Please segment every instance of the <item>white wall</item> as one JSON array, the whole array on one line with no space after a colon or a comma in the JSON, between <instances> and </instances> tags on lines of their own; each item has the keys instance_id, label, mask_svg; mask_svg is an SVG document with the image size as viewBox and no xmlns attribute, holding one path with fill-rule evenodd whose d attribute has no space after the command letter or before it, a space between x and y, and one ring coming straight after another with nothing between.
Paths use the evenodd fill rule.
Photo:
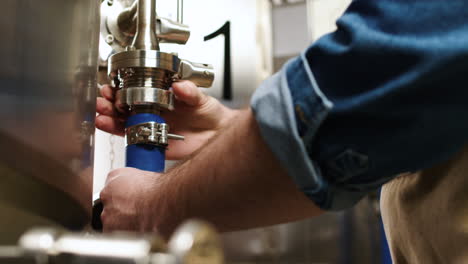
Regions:
<instances>
[{"instance_id":1,"label":"white wall","mask_svg":"<svg viewBox=\"0 0 468 264\"><path fill-rule=\"evenodd\" d=\"M308 11L305 3L300 4L281 6L273 8L272 14L274 27L273 31L274 47L274 57L284 57L298 54L310 45L312 39L309 33L308 15Z\"/></svg>"},{"instance_id":2,"label":"white wall","mask_svg":"<svg viewBox=\"0 0 468 264\"><path fill-rule=\"evenodd\" d=\"M309 24L311 25L310 29L310 33L314 41L316 40L325 34L332 32L336 29L336 21L344 12L351 2L351 0L308 0Z\"/></svg>"},{"instance_id":3,"label":"white wall","mask_svg":"<svg viewBox=\"0 0 468 264\"><path fill-rule=\"evenodd\" d=\"M325 34L331 32L337 28L335 22L351 2L351 0L308 0L307 2L289 5L274 6L272 14L273 23L274 55L275 58L290 57L297 55L319 38Z\"/></svg>"}]
</instances>

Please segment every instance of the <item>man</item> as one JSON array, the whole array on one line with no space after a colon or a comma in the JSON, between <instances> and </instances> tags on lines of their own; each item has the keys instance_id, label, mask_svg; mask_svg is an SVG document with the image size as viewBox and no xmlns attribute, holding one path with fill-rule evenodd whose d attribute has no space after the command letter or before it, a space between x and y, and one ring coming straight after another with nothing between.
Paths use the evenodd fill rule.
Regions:
<instances>
[{"instance_id":1,"label":"man","mask_svg":"<svg viewBox=\"0 0 468 264\"><path fill-rule=\"evenodd\" d=\"M468 2L464 0L441 1L435 0L355 0L337 23L339 29L317 41L300 56L287 63L282 70L263 83L254 94L250 109L236 111L225 108L212 98L204 96L189 82L176 83L173 88L179 103L176 111L165 116L175 133L187 135L187 142L173 142L167 158L184 159L178 166L164 174L151 173L128 168L111 171L101 197L105 206L102 218L105 230L123 230L158 231L167 236L184 218L199 217L212 222L222 231L235 230L281 223L319 215L326 210L339 210L350 207L369 192L375 190L401 173L431 168L452 158L461 150L468 138L468 79ZM434 263L462 261L463 255L437 250L437 238L418 241L414 236L395 237L399 227L386 222L395 263ZM103 91L105 99L99 99L97 125L100 129L117 134L123 134L122 117L114 111L112 90L107 86ZM431 210L425 199L398 199L392 204L392 193L386 193L386 209L401 212L411 219L412 210L399 210L403 200L415 208L422 205ZM431 183L439 177L421 177L411 177L431 186L425 193L434 194ZM452 194L453 188L466 188L459 183L445 185L442 194ZM461 210L463 202L444 206L448 213ZM459 237L457 250L468 246L465 233ZM468 196L459 191L450 201L464 201ZM398 243L412 238L406 244L410 253L398 249ZM409 197L395 192L409 188L406 184L393 190L395 197ZM417 234L418 222L407 229ZM426 225L424 232L437 227L437 223ZM414 217L419 220L430 222L430 217ZM468 178L448 173L458 179ZM396 215L386 220L399 219ZM444 173L433 174L442 177Z\"/></svg>"}]
</instances>

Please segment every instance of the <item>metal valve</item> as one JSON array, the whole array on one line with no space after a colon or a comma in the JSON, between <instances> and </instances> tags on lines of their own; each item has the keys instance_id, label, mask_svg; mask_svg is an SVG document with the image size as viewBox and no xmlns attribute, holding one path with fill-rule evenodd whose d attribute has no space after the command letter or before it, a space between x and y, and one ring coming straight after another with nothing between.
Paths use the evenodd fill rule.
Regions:
<instances>
[{"instance_id":1,"label":"metal valve","mask_svg":"<svg viewBox=\"0 0 468 264\"><path fill-rule=\"evenodd\" d=\"M112 39L111 45L113 49L119 52L109 57L108 74L115 83L121 90L118 96L121 100L121 107L136 108L140 106L172 110L173 106L172 92L168 90L173 82L180 80L190 80L198 86L207 88L212 85L214 78L213 67L208 64L196 63L180 59L176 54L163 52L159 48L159 42L184 44L188 41L190 34L189 26L164 18L156 17L155 0L137 0L130 6L125 5L129 1L117 0L110 5L106 3L102 3L103 16L101 24L102 33L105 39Z\"/></svg>"}]
</instances>

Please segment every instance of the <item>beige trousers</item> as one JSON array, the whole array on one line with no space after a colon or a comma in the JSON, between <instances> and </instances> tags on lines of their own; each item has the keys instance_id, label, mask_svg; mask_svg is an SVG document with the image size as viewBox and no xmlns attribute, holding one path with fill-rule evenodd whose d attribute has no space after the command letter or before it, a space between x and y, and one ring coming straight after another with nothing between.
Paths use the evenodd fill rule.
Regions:
<instances>
[{"instance_id":1,"label":"beige trousers","mask_svg":"<svg viewBox=\"0 0 468 264\"><path fill-rule=\"evenodd\" d=\"M403 264L407 263L416 264L448 263L463 264L468 263L468 146L451 160L433 168L415 173L401 175L383 187L381 201L382 215L389 244L394 264Z\"/></svg>"}]
</instances>

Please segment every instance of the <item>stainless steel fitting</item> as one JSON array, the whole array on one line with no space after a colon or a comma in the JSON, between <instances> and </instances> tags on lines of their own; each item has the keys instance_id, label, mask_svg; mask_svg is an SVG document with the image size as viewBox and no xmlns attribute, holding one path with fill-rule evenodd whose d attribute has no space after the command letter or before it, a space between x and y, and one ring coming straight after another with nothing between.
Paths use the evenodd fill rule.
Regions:
<instances>
[{"instance_id":1,"label":"stainless steel fitting","mask_svg":"<svg viewBox=\"0 0 468 264\"><path fill-rule=\"evenodd\" d=\"M108 61L108 74L120 90L119 95L119 107L128 108L132 110L149 106L160 111L161 110L173 110L173 97L170 87L174 81L185 80L193 81L199 87L210 87L215 79L212 65L191 62L186 60L182 60L175 54L159 51L159 42L185 44L190 36L190 32L187 26L174 21L156 17L155 0L137 0L130 6L124 6L129 1L115 0L112 7L104 3L102 9L113 9L103 20L101 26L106 30L102 34L114 36L111 46L116 50L125 50L111 56Z\"/></svg>"},{"instance_id":2,"label":"stainless steel fitting","mask_svg":"<svg viewBox=\"0 0 468 264\"><path fill-rule=\"evenodd\" d=\"M169 127L167 124L154 122L145 122L147 123L142 123L126 128L126 137L127 145L142 144L146 144L155 145L161 147L167 147L169 139L180 140L184 140L184 136L177 135L168 133Z\"/></svg>"}]
</instances>

